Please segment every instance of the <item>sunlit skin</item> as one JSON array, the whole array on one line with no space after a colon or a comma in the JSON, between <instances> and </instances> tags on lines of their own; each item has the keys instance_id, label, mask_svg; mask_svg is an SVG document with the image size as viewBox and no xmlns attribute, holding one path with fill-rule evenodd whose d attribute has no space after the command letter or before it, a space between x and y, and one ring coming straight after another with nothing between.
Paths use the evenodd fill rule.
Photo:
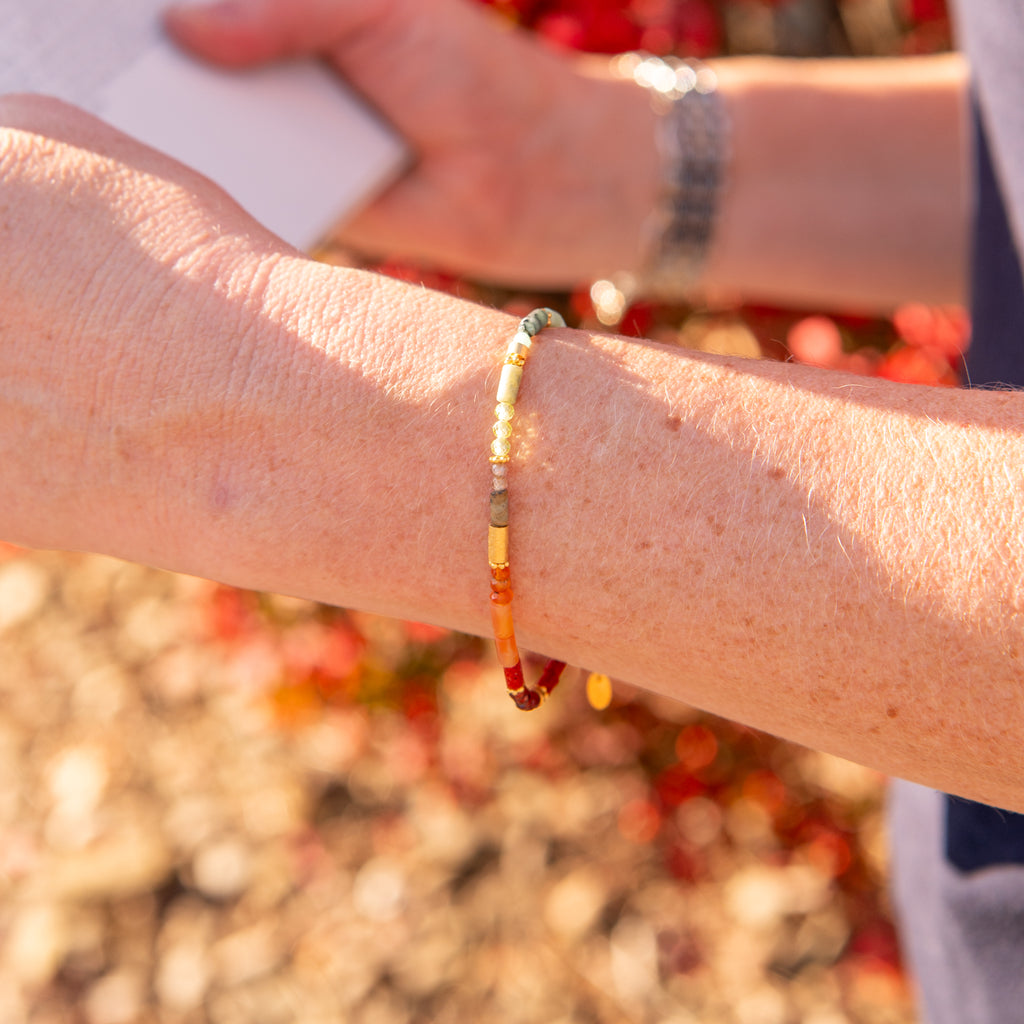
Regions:
<instances>
[{"instance_id":1,"label":"sunlit skin","mask_svg":"<svg viewBox=\"0 0 1024 1024\"><path fill-rule=\"evenodd\" d=\"M282 246L203 180L71 109L41 99L0 101L0 194L6 243L0 250L0 451L6 475L0 534L17 543L99 551L231 582L488 634L485 491L498 362L515 318L365 272L321 266ZM525 646L895 774L1024 810L1019 665L1024 639L1020 522L1024 411L1016 394L917 388L806 367L703 356L644 342L552 328L533 354L517 408L522 441L515 464L517 629ZM439 259L465 272L557 284L635 262L657 175L648 100L636 87L583 74L462 3L264 1L251 4L245 27L181 13L176 35L236 65L292 52L325 52L408 135L423 157L409 178L349 228L348 238ZM722 69L723 92L733 116L735 162L706 283L711 289L889 306L898 296L955 302L963 293L962 68L956 60L810 70L810 89L797 89L804 67L748 61ZM864 166L866 137L901 153L876 176L851 181L842 168ZM803 125L804 149L784 174L789 125ZM430 76L441 56L460 78ZM467 104L482 104L488 117L466 118Z\"/></svg>"}]
</instances>

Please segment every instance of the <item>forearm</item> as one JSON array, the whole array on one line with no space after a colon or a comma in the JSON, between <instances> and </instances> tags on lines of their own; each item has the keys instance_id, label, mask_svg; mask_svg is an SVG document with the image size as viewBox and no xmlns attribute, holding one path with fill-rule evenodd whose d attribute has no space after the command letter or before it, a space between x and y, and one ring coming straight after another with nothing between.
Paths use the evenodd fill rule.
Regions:
<instances>
[{"instance_id":1,"label":"forearm","mask_svg":"<svg viewBox=\"0 0 1024 1024\"><path fill-rule=\"evenodd\" d=\"M5 244L0 251L0 450L5 486L0 535L15 542L99 551L236 583L487 632L486 463L498 362L514 318L380 277L329 268L289 253L204 180L68 108L41 100L0 102L0 198ZM536 344L519 405L519 441L512 472L514 582L523 644L877 767L991 802L1024 809L1018 668L1023 642L1020 470L1024 415L1018 394L920 389L782 364L720 360L635 341L548 330Z\"/></svg>"},{"instance_id":2,"label":"forearm","mask_svg":"<svg viewBox=\"0 0 1024 1024\"><path fill-rule=\"evenodd\" d=\"M938 303L964 301L969 207L965 65L955 56L890 60L791 61L751 58L716 63L732 129L729 173L705 281L708 292L803 305L884 310L908 299Z\"/></svg>"},{"instance_id":3,"label":"forearm","mask_svg":"<svg viewBox=\"0 0 1024 1024\"><path fill-rule=\"evenodd\" d=\"M343 236L354 247L386 256L403 255L479 278L533 287L570 287L641 266L663 175L657 142L657 120L646 92L631 81L613 78L607 59L589 57L572 64L523 32L509 31L478 5L450 0L367 2L362 4L281 3L233 7L214 18L191 6L177 11L168 23L176 38L207 58L234 66L311 53L328 58L406 136L417 159L409 174L346 225ZM965 73L957 57L883 61L728 59L714 62L732 130L726 184L704 284L711 295L782 303L885 309L908 299L945 302L963 298L966 233Z\"/></svg>"},{"instance_id":4,"label":"forearm","mask_svg":"<svg viewBox=\"0 0 1024 1024\"><path fill-rule=\"evenodd\" d=\"M1005 806L1024 808L1018 665L1024 642L1019 466L1024 458L1024 411L1017 395L918 389L791 366L696 357L671 348L550 330L537 342L520 399L520 443L511 470L514 583L522 644L883 770ZM513 319L396 283L285 260L276 272L259 318L260 360L218 438L182 438L191 468L171 495L177 503L174 568L487 634L486 459L496 366ZM149 465L154 491L167 497L167 466ZM131 558L118 536L95 545ZM166 532L152 538L152 552L167 548Z\"/></svg>"},{"instance_id":5,"label":"forearm","mask_svg":"<svg viewBox=\"0 0 1024 1024\"><path fill-rule=\"evenodd\" d=\"M887 312L902 301L961 302L965 296L969 204L965 69L958 55L927 58L807 61L744 58L716 61L728 131L724 186L699 293L715 301L760 301L801 306ZM487 232L471 232L441 256L469 274L529 286L566 287L624 270L643 272L650 230L658 209L663 171L657 144L657 120L646 92L631 83L609 79L605 65L589 58L580 63L588 74L576 79L546 55L530 73L550 80L543 109L523 113L515 135L522 140L511 158L480 154L481 183L510 179L506 185L468 190L494 216ZM375 232L382 226L372 211L368 215ZM488 169L493 157L501 167Z\"/></svg>"}]
</instances>

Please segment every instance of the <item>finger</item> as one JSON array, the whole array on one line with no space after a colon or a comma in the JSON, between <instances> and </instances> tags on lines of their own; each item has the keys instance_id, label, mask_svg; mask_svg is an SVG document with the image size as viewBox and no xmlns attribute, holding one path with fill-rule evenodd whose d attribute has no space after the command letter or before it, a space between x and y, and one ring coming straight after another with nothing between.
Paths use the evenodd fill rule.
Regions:
<instances>
[{"instance_id":1,"label":"finger","mask_svg":"<svg viewBox=\"0 0 1024 1024\"><path fill-rule=\"evenodd\" d=\"M390 0L200 0L185 0L168 8L164 14L164 24L171 37L185 48L210 61L227 66L246 66L283 58L327 51L336 42L383 16Z\"/></svg>"}]
</instances>

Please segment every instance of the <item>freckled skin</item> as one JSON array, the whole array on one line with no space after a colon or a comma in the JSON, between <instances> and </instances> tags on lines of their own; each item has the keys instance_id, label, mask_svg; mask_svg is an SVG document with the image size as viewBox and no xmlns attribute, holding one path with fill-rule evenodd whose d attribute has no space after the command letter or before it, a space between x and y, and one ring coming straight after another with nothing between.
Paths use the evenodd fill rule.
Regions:
<instances>
[{"instance_id":1,"label":"freckled skin","mask_svg":"<svg viewBox=\"0 0 1024 1024\"><path fill-rule=\"evenodd\" d=\"M320 266L283 247L205 180L80 113L42 98L0 97L0 200L8 227L0 253L0 463L5 467L0 535L21 544L97 551L233 583L488 634L486 471L481 462L501 353L514 317L360 271ZM517 624L528 647L889 772L1003 807L1024 809L1024 716L1018 668L1006 651L1024 646L1024 557L1015 485L1024 457L1024 408L1017 394L913 388L794 365L719 358L634 339L552 330L523 391L535 429L515 475ZM221 50L235 65L315 52L351 76L423 149L409 177L361 215L348 240L443 241L428 253L473 272L553 283L638 264L642 229L661 182L650 102L632 85L594 79L492 22L474 5L437 0L269 1L244 8L269 23ZM732 178L706 269L706 285L759 296L880 309L908 294L948 302L963 296L963 63L816 64L749 61L722 67L722 92L732 116ZM439 45L402 46L412 23ZM621 217L607 217L607 195L622 191ZM472 88L452 90L438 60Z\"/></svg>"}]
</instances>

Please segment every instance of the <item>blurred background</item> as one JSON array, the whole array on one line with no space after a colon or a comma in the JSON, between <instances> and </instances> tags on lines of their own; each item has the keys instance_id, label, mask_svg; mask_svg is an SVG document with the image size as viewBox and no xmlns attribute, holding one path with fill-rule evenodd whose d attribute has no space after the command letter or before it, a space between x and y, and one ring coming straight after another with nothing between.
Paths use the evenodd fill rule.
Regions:
<instances>
[{"instance_id":1,"label":"blurred background","mask_svg":"<svg viewBox=\"0 0 1024 1024\"><path fill-rule=\"evenodd\" d=\"M883 779L868 770L618 686L611 709L593 711L573 673L545 709L525 716L511 708L489 643L440 630L222 586L92 556L33 553L0 546L0 1020L38 1024L328 1024L441 1024L485 1021L518 1024L908 1024L916 1019L887 902ZM949 21L942 0L491 0L498 13L564 49L612 53L632 49L701 57L733 53L866 56L939 51L950 47ZM970 330L963 310L906 306L886 321L847 311L633 305L614 324L588 285L571 295L517 294L390 261L381 271L521 312L542 302L566 311L572 322L716 352L802 361L931 385L953 385Z\"/></svg>"}]
</instances>

